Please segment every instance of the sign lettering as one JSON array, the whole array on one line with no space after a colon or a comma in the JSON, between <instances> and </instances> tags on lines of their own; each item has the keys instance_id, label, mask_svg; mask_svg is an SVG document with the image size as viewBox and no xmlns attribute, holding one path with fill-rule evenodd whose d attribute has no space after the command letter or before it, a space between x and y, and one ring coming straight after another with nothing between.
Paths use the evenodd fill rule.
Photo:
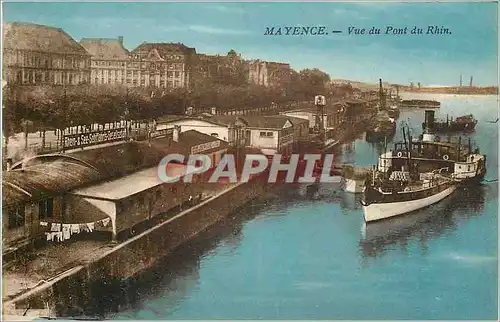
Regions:
<instances>
[{"instance_id":1,"label":"sign lettering","mask_svg":"<svg viewBox=\"0 0 500 322\"><path fill-rule=\"evenodd\" d=\"M167 129L163 129L152 132L151 137L152 139L157 138L165 137L173 135L174 128L169 128Z\"/></svg>"},{"instance_id":2,"label":"sign lettering","mask_svg":"<svg viewBox=\"0 0 500 322\"><path fill-rule=\"evenodd\" d=\"M117 129L105 130L88 133L72 134L64 136L64 148L67 149L77 148L99 144L116 141L125 140L126 136L126 128L119 128Z\"/></svg>"},{"instance_id":3,"label":"sign lettering","mask_svg":"<svg viewBox=\"0 0 500 322\"><path fill-rule=\"evenodd\" d=\"M220 141L218 140L216 141L214 141L198 145L192 147L191 150L191 154L197 154L201 152L216 148L220 146Z\"/></svg>"}]
</instances>

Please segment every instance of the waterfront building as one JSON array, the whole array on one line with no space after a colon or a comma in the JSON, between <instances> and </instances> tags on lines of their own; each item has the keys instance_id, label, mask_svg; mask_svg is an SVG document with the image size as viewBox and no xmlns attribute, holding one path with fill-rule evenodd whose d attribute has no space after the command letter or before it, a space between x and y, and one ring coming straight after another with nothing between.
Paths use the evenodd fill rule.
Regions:
<instances>
[{"instance_id":1,"label":"waterfront building","mask_svg":"<svg viewBox=\"0 0 500 322\"><path fill-rule=\"evenodd\" d=\"M308 120L309 131L312 132L319 130L319 127L323 118L323 126L322 128L327 130L327 131L336 129L339 125L341 121L340 116L342 109L342 104L334 104L332 105L328 105L323 109L323 113L319 112L316 107L309 106L282 112L280 114L285 116L303 119Z\"/></svg>"},{"instance_id":2,"label":"waterfront building","mask_svg":"<svg viewBox=\"0 0 500 322\"><path fill-rule=\"evenodd\" d=\"M159 135L149 142L127 142L111 146L80 151L72 153L40 155L14 165L10 171L5 172L2 179L3 253L4 259L34 244L48 240L48 236L64 229L64 224L77 232L84 228L89 232L98 231L105 232L115 239L136 225L184 203L205 191L205 174L195 175L192 184L162 182L158 176L157 166L162 158L168 153L195 154L205 154L210 156L213 167L217 165L221 158L226 152L228 147L227 143L214 137L194 131L181 132L174 131L159 131ZM182 177L185 173L185 164L172 164L166 169L170 177ZM98 225L107 221L110 225Z\"/></svg>"},{"instance_id":3,"label":"waterfront building","mask_svg":"<svg viewBox=\"0 0 500 322\"><path fill-rule=\"evenodd\" d=\"M126 84L131 86L148 87L156 87L169 89L186 88L190 86L192 68L196 53L195 49L191 48L179 43L150 43L144 42L131 52L131 59L127 66Z\"/></svg>"},{"instance_id":4,"label":"waterfront building","mask_svg":"<svg viewBox=\"0 0 500 322\"><path fill-rule=\"evenodd\" d=\"M258 60L254 60L249 62L249 68L248 77L249 83L265 86L267 87L276 85L289 83L291 81L292 69L288 63L270 62Z\"/></svg>"},{"instance_id":5,"label":"waterfront building","mask_svg":"<svg viewBox=\"0 0 500 322\"><path fill-rule=\"evenodd\" d=\"M180 126L182 132L193 130L206 134L227 142L231 147L242 146L246 143L245 136L245 131L247 124L243 118L234 116L211 115L207 117L199 118L193 117L173 116L168 116L157 119L157 130L162 130L172 128L176 126Z\"/></svg>"},{"instance_id":6,"label":"waterfront building","mask_svg":"<svg viewBox=\"0 0 500 322\"><path fill-rule=\"evenodd\" d=\"M257 148L268 151L271 153L292 153L295 141L295 134L293 125L289 117L277 115L278 116L247 116L241 117L247 122L246 133L246 146L248 147Z\"/></svg>"},{"instance_id":7,"label":"waterfront building","mask_svg":"<svg viewBox=\"0 0 500 322\"><path fill-rule=\"evenodd\" d=\"M123 46L123 37L119 36L117 39L101 38L83 38L80 43L91 55L91 69L90 82L93 84L118 84L123 85L128 84L132 84L132 78L127 79L127 67L131 63L129 51Z\"/></svg>"},{"instance_id":8,"label":"waterfront building","mask_svg":"<svg viewBox=\"0 0 500 322\"><path fill-rule=\"evenodd\" d=\"M90 82L90 54L68 34L59 28L29 23L14 22L3 25L3 67L2 76L9 84L14 83L26 85L76 85Z\"/></svg>"}]
</instances>

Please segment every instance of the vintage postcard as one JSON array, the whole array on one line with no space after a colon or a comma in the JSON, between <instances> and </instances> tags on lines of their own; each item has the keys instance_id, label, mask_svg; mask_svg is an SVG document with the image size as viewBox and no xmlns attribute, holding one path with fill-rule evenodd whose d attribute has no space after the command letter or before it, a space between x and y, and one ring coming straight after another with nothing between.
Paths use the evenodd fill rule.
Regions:
<instances>
[{"instance_id":1,"label":"vintage postcard","mask_svg":"<svg viewBox=\"0 0 500 322\"><path fill-rule=\"evenodd\" d=\"M30 2L3 1L2 10L2 320L69 319L120 320L498 320L498 12L498 1L472 2Z\"/></svg>"}]
</instances>

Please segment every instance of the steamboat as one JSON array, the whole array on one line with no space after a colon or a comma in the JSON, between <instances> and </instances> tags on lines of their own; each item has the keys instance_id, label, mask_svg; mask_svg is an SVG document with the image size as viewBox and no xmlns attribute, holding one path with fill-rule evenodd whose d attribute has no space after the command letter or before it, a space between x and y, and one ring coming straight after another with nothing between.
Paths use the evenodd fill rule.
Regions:
<instances>
[{"instance_id":1,"label":"steamboat","mask_svg":"<svg viewBox=\"0 0 500 322\"><path fill-rule=\"evenodd\" d=\"M459 136L458 142L442 142L434 135L433 131L434 125L433 121L434 111L426 111L426 127L421 139L415 140L403 129L403 135L404 141L395 143L393 150L384 153L379 157L377 170L383 172L390 172L392 169L407 165L415 172L428 172L438 168L448 168L452 170L454 179L458 180L466 184L479 182L484 179L486 172L486 155L481 154L478 147L473 147L469 137L468 145L463 145Z\"/></svg>"},{"instance_id":2,"label":"steamboat","mask_svg":"<svg viewBox=\"0 0 500 322\"><path fill-rule=\"evenodd\" d=\"M453 193L457 189L458 181L453 179L448 168L437 169L427 173L417 173L413 171L409 167L405 166L400 169L388 172L373 171L373 176L365 188L362 203L365 222L371 222L405 214L421 209L436 203L444 199Z\"/></svg>"},{"instance_id":3,"label":"steamboat","mask_svg":"<svg viewBox=\"0 0 500 322\"><path fill-rule=\"evenodd\" d=\"M470 115L466 115L458 117L453 120L447 116L446 121L435 122L435 126L434 129L436 133L441 133L464 132L472 132L474 131L478 121L474 117L471 113ZM422 128L425 129L425 121L422 125Z\"/></svg>"}]
</instances>

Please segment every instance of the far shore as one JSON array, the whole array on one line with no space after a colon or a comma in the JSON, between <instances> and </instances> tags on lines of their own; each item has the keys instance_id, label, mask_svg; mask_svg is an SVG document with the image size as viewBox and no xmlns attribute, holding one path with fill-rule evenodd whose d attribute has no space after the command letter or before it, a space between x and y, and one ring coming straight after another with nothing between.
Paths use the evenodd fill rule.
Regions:
<instances>
[{"instance_id":1,"label":"far shore","mask_svg":"<svg viewBox=\"0 0 500 322\"><path fill-rule=\"evenodd\" d=\"M419 88L421 89L415 88L412 89L408 88L401 88L400 91L407 93L415 93L438 94L442 94L465 95L498 95L498 87L427 87L425 88Z\"/></svg>"}]
</instances>

